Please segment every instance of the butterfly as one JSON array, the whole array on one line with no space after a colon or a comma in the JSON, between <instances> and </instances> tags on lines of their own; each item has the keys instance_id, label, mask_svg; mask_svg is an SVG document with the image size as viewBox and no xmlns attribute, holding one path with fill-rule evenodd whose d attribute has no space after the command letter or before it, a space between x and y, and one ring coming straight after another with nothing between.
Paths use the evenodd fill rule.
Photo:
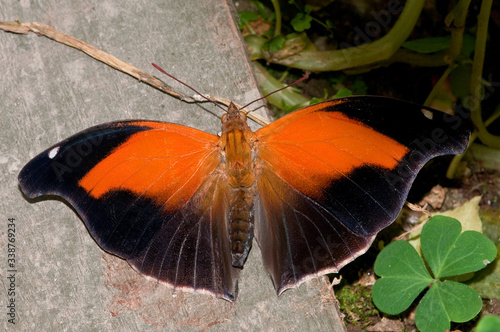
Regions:
<instances>
[{"instance_id":1,"label":"butterfly","mask_svg":"<svg viewBox=\"0 0 500 332\"><path fill-rule=\"evenodd\" d=\"M102 249L126 260L139 272L176 288L209 293L230 301L237 297L237 280L255 238L260 246L264 263L278 294L316 276L336 272L367 250L378 232L393 222L405 201L413 180L427 161L436 156L461 153L466 149L471 131L469 121L462 115L451 116L429 108L425 116L420 105L386 97L358 96L327 101L304 108L281 118L253 132L246 123L246 116L232 104L222 119L222 134L218 136L192 128L170 123L139 120L113 122L89 128L54 145L31 160L21 171L18 178L21 190L30 198L48 195L60 196L72 205L84 222L89 232Z\"/></svg>"}]
</instances>

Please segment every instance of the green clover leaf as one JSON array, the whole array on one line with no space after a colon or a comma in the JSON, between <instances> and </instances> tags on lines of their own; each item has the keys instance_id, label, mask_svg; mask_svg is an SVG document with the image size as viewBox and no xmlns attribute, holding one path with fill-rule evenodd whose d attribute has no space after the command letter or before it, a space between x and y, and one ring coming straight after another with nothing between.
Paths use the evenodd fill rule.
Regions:
<instances>
[{"instance_id":1,"label":"green clover leaf","mask_svg":"<svg viewBox=\"0 0 500 332\"><path fill-rule=\"evenodd\" d=\"M375 304L381 311L393 315L398 314L408 308L415 299L433 280L426 268L422 260L414 248L406 241L401 240L389 244L378 256L375 262L374 270L377 275L381 276L374 285L372 291L372 297Z\"/></svg>"},{"instance_id":2,"label":"green clover leaf","mask_svg":"<svg viewBox=\"0 0 500 332\"><path fill-rule=\"evenodd\" d=\"M477 271L483 268L495 259L497 252L495 245L486 237L477 231L466 231L462 233L460 222L453 218L442 216L435 216L424 225L421 235L421 245L423 255L434 276L430 275L416 250L407 241L397 241L390 244L380 253L375 262L375 273L381 277L373 286L372 294L375 305L383 312L393 315L398 314L407 309L422 291L432 284L430 288L422 299L416 310L415 319L417 327L422 331L443 331L450 328L450 322L465 322L475 317L481 309L482 304L480 295L469 286L450 280L441 281L439 278L454 276Z\"/></svg>"},{"instance_id":3,"label":"green clover leaf","mask_svg":"<svg viewBox=\"0 0 500 332\"><path fill-rule=\"evenodd\" d=\"M500 326L500 317L491 315L488 315L481 318L476 327L475 332L493 332L498 331L498 327Z\"/></svg>"},{"instance_id":4,"label":"green clover leaf","mask_svg":"<svg viewBox=\"0 0 500 332\"><path fill-rule=\"evenodd\" d=\"M423 227L421 235L421 243L422 253L436 278L441 278L459 275L480 270L490 263L495 259L497 251L493 243L482 234L474 231L466 231L461 234L461 225L459 221L450 217L440 216L434 216L431 227Z\"/></svg>"},{"instance_id":5,"label":"green clover leaf","mask_svg":"<svg viewBox=\"0 0 500 332\"><path fill-rule=\"evenodd\" d=\"M447 281L434 283L422 299L415 313L415 321L417 326L420 331L442 331L449 330L451 325L450 320L459 323L468 321L475 317L480 311L482 307L482 302L481 298L477 292L468 286L457 282L446 280Z\"/></svg>"}]
</instances>

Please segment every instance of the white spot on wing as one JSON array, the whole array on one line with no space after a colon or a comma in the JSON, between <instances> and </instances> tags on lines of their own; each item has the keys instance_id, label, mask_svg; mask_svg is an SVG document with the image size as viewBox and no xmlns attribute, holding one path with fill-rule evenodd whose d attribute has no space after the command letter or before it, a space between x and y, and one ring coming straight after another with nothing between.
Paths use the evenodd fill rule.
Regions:
<instances>
[{"instance_id":1,"label":"white spot on wing","mask_svg":"<svg viewBox=\"0 0 500 332\"><path fill-rule=\"evenodd\" d=\"M58 154L60 147L59 145L58 147L56 147L50 150L48 154L48 157L51 159L56 158L54 157Z\"/></svg>"}]
</instances>

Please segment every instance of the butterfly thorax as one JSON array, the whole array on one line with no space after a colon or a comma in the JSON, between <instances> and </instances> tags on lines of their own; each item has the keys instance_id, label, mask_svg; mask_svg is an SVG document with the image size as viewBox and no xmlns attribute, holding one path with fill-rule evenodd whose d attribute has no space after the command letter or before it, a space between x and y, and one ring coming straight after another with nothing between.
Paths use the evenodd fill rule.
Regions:
<instances>
[{"instance_id":1,"label":"butterfly thorax","mask_svg":"<svg viewBox=\"0 0 500 332\"><path fill-rule=\"evenodd\" d=\"M254 230L254 219L252 211L255 192L255 175L253 157L253 133L246 122L246 118L244 114L240 113L232 103L223 119L221 142L221 150L223 151L226 175L230 190L229 205L229 229L232 260L232 265L236 267L242 267L251 248Z\"/></svg>"}]
</instances>

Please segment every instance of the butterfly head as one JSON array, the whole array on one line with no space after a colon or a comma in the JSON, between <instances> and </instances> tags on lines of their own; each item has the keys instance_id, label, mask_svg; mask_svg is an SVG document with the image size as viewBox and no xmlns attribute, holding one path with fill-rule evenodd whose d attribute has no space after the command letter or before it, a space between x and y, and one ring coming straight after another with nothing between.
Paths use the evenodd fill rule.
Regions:
<instances>
[{"instance_id":1,"label":"butterfly head","mask_svg":"<svg viewBox=\"0 0 500 332\"><path fill-rule=\"evenodd\" d=\"M242 131L250 130L247 123L247 119L246 115L237 108L235 104L231 102L226 113L222 116L221 120L223 125L222 126L222 133L226 132L231 132L237 130L244 130Z\"/></svg>"},{"instance_id":2,"label":"butterfly head","mask_svg":"<svg viewBox=\"0 0 500 332\"><path fill-rule=\"evenodd\" d=\"M247 118L245 114L242 112L240 112L236 105L232 102L231 102L226 113L222 116L221 121L224 124L231 121L235 121L238 119L242 120L246 123Z\"/></svg>"}]
</instances>

